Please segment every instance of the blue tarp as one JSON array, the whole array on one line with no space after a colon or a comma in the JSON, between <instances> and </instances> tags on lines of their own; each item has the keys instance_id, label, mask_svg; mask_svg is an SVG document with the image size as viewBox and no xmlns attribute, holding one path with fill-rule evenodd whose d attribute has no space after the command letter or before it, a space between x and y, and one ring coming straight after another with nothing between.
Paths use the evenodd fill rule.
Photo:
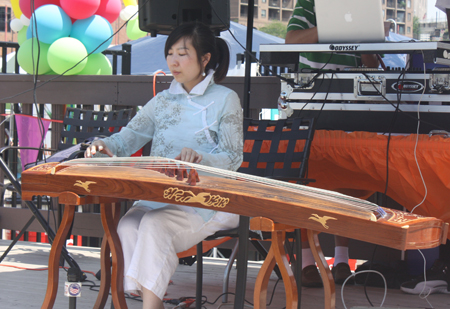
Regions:
<instances>
[{"instance_id":1,"label":"blue tarp","mask_svg":"<svg viewBox=\"0 0 450 309\"><path fill-rule=\"evenodd\" d=\"M388 67L394 68L399 67L404 68L406 64L407 56L406 54L385 54L383 58L383 61L386 67L390 66ZM389 32L389 36L386 37L386 41L391 42L408 42L415 41L415 40L405 36L397 34L393 32Z\"/></svg>"}]
</instances>

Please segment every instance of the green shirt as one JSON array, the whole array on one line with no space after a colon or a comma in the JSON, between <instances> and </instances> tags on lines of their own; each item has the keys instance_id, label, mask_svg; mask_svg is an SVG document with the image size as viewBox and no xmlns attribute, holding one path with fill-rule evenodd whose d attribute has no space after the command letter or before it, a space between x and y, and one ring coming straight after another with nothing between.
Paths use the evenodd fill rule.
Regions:
<instances>
[{"instance_id":1,"label":"green shirt","mask_svg":"<svg viewBox=\"0 0 450 309\"><path fill-rule=\"evenodd\" d=\"M361 62L360 56L355 54L337 53L333 54L329 53L300 53L300 68L327 69L342 69L346 67L355 67L360 66ZM293 12L293 14L288 24L287 31L313 28L317 25L316 21L314 0L297 0L296 6ZM327 62L328 64L324 67Z\"/></svg>"}]
</instances>

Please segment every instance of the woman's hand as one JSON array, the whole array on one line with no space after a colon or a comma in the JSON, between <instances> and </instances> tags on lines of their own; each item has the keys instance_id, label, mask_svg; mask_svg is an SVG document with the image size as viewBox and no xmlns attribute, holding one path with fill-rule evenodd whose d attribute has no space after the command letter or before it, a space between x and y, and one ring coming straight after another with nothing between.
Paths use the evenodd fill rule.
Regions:
<instances>
[{"instance_id":1,"label":"woman's hand","mask_svg":"<svg viewBox=\"0 0 450 309\"><path fill-rule=\"evenodd\" d=\"M84 154L85 159L86 158L90 158L96 154L98 150L98 152L105 154L111 157L114 155L102 140L95 140L95 141L91 143L91 144L86 150Z\"/></svg>"},{"instance_id":2,"label":"woman's hand","mask_svg":"<svg viewBox=\"0 0 450 309\"><path fill-rule=\"evenodd\" d=\"M190 148L185 147L185 148L182 149L180 154L174 158L177 160L179 160L191 163L200 163L202 159L202 155L198 154L197 152Z\"/></svg>"}]
</instances>

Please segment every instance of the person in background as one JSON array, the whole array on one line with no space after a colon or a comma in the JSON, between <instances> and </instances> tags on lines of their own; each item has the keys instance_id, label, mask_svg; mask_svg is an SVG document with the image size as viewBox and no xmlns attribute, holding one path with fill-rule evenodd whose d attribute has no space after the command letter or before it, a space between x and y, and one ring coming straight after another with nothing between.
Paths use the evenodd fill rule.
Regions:
<instances>
[{"instance_id":1,"label":"person in background","mask_svg":"<svg viewBox=\"0 0 450 309\"><path fill-rule=\"evenodd\" d=\"M229 50L225 41L214 36L209 27L201 23L182 24L171 33L167 39L164 52L168 66L174 78L168 90L164 90L149 101L130 122L125 128L110 137L93 142L84 155L90 157L100 153L112 156L129 156L152 140L151 155L175 159L235 171L240 167L243 157L243 114L239 98L235 92L225 87L215 84L226 78L229 62ZM228 229L238 227L239 215L207 209L145 201L137 201L119 222L118 231L124 254L124 291L141 294L144 309L164 309L162 300L170 280L178 265L177 253L187 250L218 230Z\"/></svg>"},{"instance_id":2,"label":"person in background","mask_svg":"<svg viewBox=\"0 0 450 309\"><path fill-rule=\"evenodd\" d=\"M299 66L302 69L328 69L332 70L341 69L349 67L367 67L376 68L380 65L376 56L372 54L336 53L300 53ZM285 40L285 44L313 44L318 42L318 38L314 0L297 0L296 6L287 28L287 34ZM335 236L335 247L334 264L332 269L332 273L336 284L342 284L346 278L352 275L348 262L349 259L348 246L349 239L343 237ZM302 285L308 287L322 287L322 281L306 237L302 237ZM351 278L347 283L353 283L355 279Z\"/></svg>"}]
</instances>

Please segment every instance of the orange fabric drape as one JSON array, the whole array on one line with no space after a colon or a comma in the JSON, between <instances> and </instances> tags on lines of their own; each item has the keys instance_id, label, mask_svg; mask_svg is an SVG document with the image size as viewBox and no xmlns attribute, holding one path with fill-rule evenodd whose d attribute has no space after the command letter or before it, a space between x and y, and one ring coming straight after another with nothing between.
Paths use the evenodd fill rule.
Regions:
<instances>
[{"instance_id":1,"label":"orange fabric drape","mask_svg":"<svg viewBox=\"0 0 450 309\"><path fill-rule=\"evenodd\" d=\"M352 132L317 130L311 147L308 178L317 179L311 186L337 191L363 198L373 192L384 192L386 183L386 152L388 136L375 133L363 132ZM414 213L439 218L450 223L450 140L443 137L420 134L416 150L417 161L420 167L427 189L427 196L423 204L416 208ZM417 135L413 134L405 136L391 136L389 148L389 177L387 195L409 210L421 202L425 194L425 188L421 178L414 154Z\"/></svg>"}]
</instances>

